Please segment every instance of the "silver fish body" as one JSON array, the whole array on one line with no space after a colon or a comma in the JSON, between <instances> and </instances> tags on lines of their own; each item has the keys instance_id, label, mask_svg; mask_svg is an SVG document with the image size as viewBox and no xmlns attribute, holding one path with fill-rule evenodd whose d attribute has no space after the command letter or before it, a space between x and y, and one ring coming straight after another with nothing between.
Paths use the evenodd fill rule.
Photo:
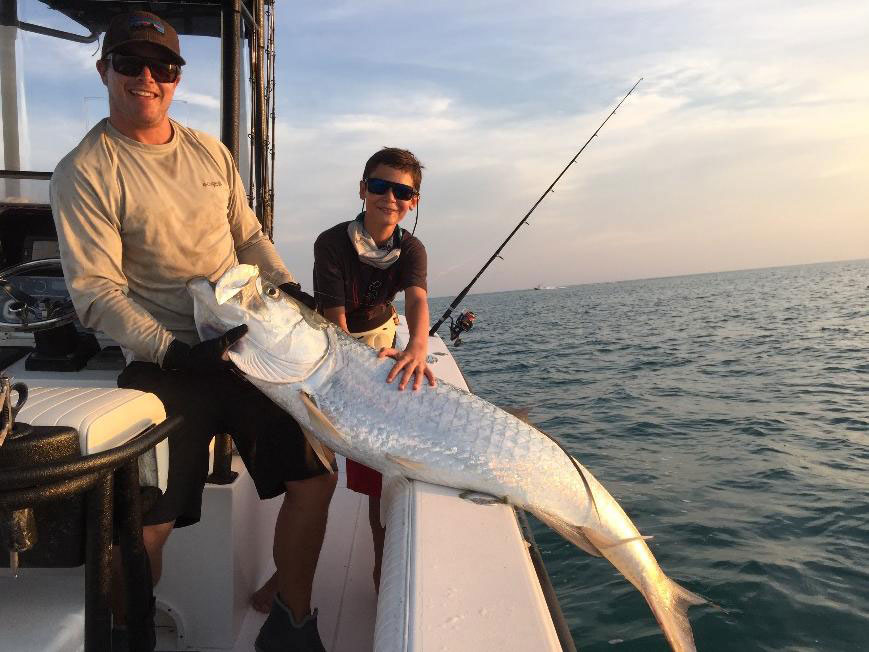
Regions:
<instances>
[{"instance_id":1,"label":"silver fish body","mask_svg":"<svg viewBox=\"0 0 869 652\"><path fill-rule=\"evenodd\" d=\"M682 652L696 649L686 613L687 606L705 601L668 578L662 571L641 535L615 500L587 469L569 457L553 440L530 425L477 396L442 381L434 388L424 385L420 391L399 391L384 381L393 361L378 358L375 352L299 304L260 279L254 267L242 265L227 271L214 288L206 279L194 279L187 285L194 298L197 324L203 338L243 322L250 330L229 356L254 384L293 416L329 448L384 473L497 496L532 513L586 552L606 557L644 595L673 649Z\"/></svg>"}]
</instances>

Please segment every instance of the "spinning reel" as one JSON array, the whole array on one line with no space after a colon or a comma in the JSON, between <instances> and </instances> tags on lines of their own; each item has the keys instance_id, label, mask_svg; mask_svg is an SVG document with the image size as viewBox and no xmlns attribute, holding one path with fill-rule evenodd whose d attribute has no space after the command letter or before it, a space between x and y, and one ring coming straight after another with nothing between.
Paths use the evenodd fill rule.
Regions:
<instances>
[{"instance_id":1,"label":"spinning reel","mask_svg":"<svg viewBox=\"0 0 869 652\"><path fill-rule=\"evenodd\" d=\"M459 314L455 319L450 318L450 339L456 347L461 345L462 341L460 337L463 333L470 331L474 324L476 317L475 313L471 311L467 311Z\"/></svg>"}]
</instances>

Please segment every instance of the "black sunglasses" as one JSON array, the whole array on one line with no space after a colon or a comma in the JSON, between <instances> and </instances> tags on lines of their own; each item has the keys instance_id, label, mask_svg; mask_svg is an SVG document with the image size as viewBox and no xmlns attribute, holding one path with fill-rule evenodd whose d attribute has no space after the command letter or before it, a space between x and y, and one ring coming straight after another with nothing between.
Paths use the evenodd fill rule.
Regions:
<instances>
[{"instance_id":1,"label":"black sunglasses","mask_svg":"<svg viewBox=\"0 0 869 652\"><path fill-rule=\"evenodd\" d=\"M180 65L164 62L154 59L116 53L111 53L106 58L110 59L113 70L122 75L130 77L138 76L147 65L154 80L160 83L174 83L180 75Z\"/></svg>"},{"instance_id":2,"label":"black sunglasses","mask_svg":"<svg viewBox=\"0 0 869 652\"><path fill-rule=\"evenodd\" d=\"M396 199L406 201L410 200L415 196L419 194L416 189L411 186L404 184L389 181L377 178L364 179L368 192L374 194L381 195L386 193L388 189L392 189L393 195Z\"/></svg>"}]
</instances>

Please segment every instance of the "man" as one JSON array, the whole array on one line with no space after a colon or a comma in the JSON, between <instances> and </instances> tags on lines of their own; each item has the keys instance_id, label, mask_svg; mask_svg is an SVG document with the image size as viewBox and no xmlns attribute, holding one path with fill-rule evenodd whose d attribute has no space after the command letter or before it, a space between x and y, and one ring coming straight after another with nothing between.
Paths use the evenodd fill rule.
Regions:
<instances>
[{"instance_id":1,"label":"man","mask_svg":"<svg viewBox=\"0 0 869 652\"><path fill-rule=\"evenodd\" d=\"M66 281L82 324L105 332L122 346L128 363L118 380L119 386L151 391L161 399L169 415L183 414L186 426L171 437L168 490L144 516L143 536L155 583L160 578L163 547L173 528L198 522L207 467L208 443L214 433L230 431L262 498L285 494L275 529L274 552L279 592L255 645L260 652L323 650L310 604L312 581L325 531L328 506L336 480L316 459L296 423L232 370L225 353L247 331L243 324L214 339L199 341L194 325L192 301L184 285L192 277L205 276L213 281L237 262L256 264L289 294L305 299L246 203L243 185L228 150L213 138L169 120L168 112L184 64L175 30L162 19L145 11L118 15L108 27L97 69L109 93L109 117L97 124L57 166L51 182L51 201ZM123 639L123 627L116 627L112 638Z\"/></svg>"}]
</instances>

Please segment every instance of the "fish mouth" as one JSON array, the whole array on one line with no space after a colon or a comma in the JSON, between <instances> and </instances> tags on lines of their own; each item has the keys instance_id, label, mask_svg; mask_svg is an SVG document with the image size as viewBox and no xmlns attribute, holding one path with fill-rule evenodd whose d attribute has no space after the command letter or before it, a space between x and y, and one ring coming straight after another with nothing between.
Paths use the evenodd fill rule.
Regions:
<instances>
[{"instance_id":1,"label":"fish mouth","mask_svg":"<svg viewBox=\"0 0 869 652\"><path fill-rule=\"evenodd\" d=\"M210 309L217 305L214 294L215 284L210 281L204 276L197 276L187 281L186 286L189 294L193 297L194 301L199 302L202 306L206 306ZM208 311L213 313L213 310Z\"/></svg>"},{"instance_id":2,"label":"fish mouth","mask_svg":"<svg viewBox=\"0 0 869 652\"><path fill-rule=\"evenodd\" d=\"M215 284L202 275L190 279L186 284L188 291L197 305L197 327L201 341L221 336L228 328L216 313L217 304L214 296Z\"/></svg>"},{"instance_id":3,"label":"fish mouth","mask_svg":"<svg viewBox=\"0 0 869 652\"><path fill-rule=\"evenodd\" d=\"M321 317L290 297L282 295L264 297L259 286L259 273L255 267L239 265L228 271L216 283L203 276L193 277L185 283L194 303L194 318L201 341L221 336L230 328L242 323L249 325L249 332L228 351L230 360L248 377L272 384L284 384L303 380L316 371L328 357L332 344ZM291 313L270 313L284 303L293 305ZM303 334L298 337L294 334L301 323ZM304 337L304 331L312 331L308 336Z\"/></svg>"},{"instance_id":4,"label":"fish mouth","mask_svg":"<svg viewBox=\"0 0 869 652\"><path fill-rule=\"evenodd\" d=\"M197 276L188 280L186 284L188 291L192 294L201 295L204 293L213 292L215 285L204 276Z\"/></svg>"}]
</instances>

